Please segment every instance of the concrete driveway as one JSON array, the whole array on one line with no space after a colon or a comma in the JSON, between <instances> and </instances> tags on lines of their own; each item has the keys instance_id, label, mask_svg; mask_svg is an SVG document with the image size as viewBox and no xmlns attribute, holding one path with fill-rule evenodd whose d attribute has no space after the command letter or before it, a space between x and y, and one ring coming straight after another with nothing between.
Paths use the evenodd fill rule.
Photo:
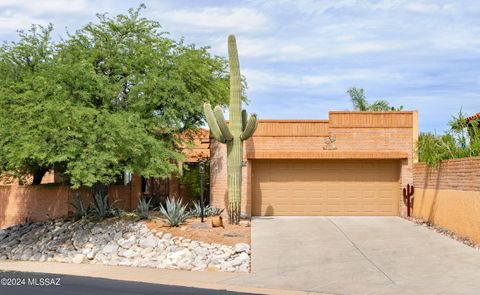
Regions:
<instances>
[{"instance_id":1,"label":"concrete driveway","mask_svg":"<svg viewBox=\"0 0 480 295\"><path fill-rule=\"evenodd\" d=\"M480 251L474 249L420 226L398 217L322 217L314 218L292 217L279 217L277 218L255 218L252 223L252 275L229 280L230 283L263 287L343 294L480 294Z\"/></svg>"}]
</instances>

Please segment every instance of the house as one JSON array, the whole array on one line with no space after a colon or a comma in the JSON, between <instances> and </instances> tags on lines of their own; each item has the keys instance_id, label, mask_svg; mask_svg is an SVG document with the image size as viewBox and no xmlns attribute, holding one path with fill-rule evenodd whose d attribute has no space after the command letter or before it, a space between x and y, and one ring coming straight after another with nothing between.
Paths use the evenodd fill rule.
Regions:
<instances>
[{"instance_id":1,"label":"house","mask_svg":"<svg viewBox=\"0 0 480 295\"><path fill-rule=\"evenodd\" d=\"M243 216L276 216L355 215L376 216L405 214L406 209L402 196L402 188L409 184L413 184L413 163L416 159L415 152L415 144L418 138L418 113L414 111L368 112L355 112L330 112L328 120L260 120L258 128L253 137L244 142L243 162L242 199L241 210ZM227 206L227 185L226 146L212 139L211 148L211 186L210 201L212 205L222 208Z\"/></svg>"},{"instance_id":2,"label":"house","mask_svg":"<svg viewBox=\"0 0 480 295\"><path fill-rule=\"evenodd\" d=\"M26 177L26 185L13 178L4 179L0 184L0 228L32 221L41 221L71 215L74 209L71 205L79 195L86 206L92 203L92 193L90 189L82 188L75 190L62 183L62 175L51 171L44 176L41 185L28 185L28 181L31 181L31 177ZM152 199L151 205L157 206L168 196L180 197L187 202L195 198L177 175L173 173L168 179L146 178L135 174L128 177L128 181L121 180L117 183L109 186L108 191L110 202L116 207L128 211L136 210L139 199L143 196L148 197ZM209 131L204 129L200 129L193 134L188 135L193 144L180 147L185 155L185 162L180 164L187 166L195 166L198 161L209 157Z\"/></svg>"}]
</instances>

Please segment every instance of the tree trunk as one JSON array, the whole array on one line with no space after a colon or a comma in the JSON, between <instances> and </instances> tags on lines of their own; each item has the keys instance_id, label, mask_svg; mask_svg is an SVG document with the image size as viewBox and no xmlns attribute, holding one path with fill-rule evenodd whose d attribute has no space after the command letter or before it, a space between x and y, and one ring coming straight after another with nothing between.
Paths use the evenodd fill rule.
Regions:
<instances>
[{"instance_id":1,"label":"tree trunk","mask_svg":"<svg viewBox=\"0 0 480 295\"><path fill-rule=\"evenodd\" d=\"M48 173L48 169L42 168L38 168L33 171L33 179L32 183L33 185L37 185L41 184L43 178L46 173L47 171Z\"/></svg>"}]
</instances>

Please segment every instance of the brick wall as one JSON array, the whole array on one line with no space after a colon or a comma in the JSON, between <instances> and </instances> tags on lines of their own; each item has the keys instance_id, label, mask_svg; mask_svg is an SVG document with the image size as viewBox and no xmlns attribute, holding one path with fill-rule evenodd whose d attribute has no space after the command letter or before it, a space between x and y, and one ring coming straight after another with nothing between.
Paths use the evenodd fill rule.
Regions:
<instances>
[{"instance_id":1,"label":"brick wall","mask_svg":"<svg viewBox=\"0 0 480 295\"><path fill-rule=\"evenodd\" d=\"M413 211L413 216L427 220L437 225L447 228L460 235L469 237L480 244L480 157L472 157L468 158L454 159L443 161L438 168L432 168L423 163L416 163L414 166L414 181L415 189Z\"/></svg>"},{"instance_id":2,"label":"brick wall","mask_svg":"<svg viewBox=\"0 0 480 295\"><path fill-rule=\"evenodd\" d=\"M445 161L437 168L432 168L424 163L418 163L414 165L414 172L415 186L418 188L453 190L470 191L480 191L480 157L471 157L467 158L453 159Z\"/></svg>"},{"instance_id":3,"label":"brick wall","mask_svg":"<svg viewBox=\"0 0 480 295\"><path fill-rule=\"evenodd\" d=\"M44 221L53 218L63 217L73 213L75 209L70 205L76 197L77 193L81 196L82 200L85 205L89 205L93 202L91 191L84 188L77 190L72 190L68 186L56 184L44 184L40 185L28 185L24 186L14 185L0 185L0 228L27 222L31 222ZM109 197L114 207L126 210L130 210L131 190L130 186L117 185L109 187Z\"/></svg>"},{"instance_id":4,"label":"brick wall","mask_svg":"<svg viewBox=\"0 0 480 295\"><path fill-rule=\"evenodd\" d=\"M244 143L244 159L248 165L243 168L242 203L242 212L248 216L251 211L251 203L250 178L252 161L256 159L280 158L355 159L370 159L374 158L397 159L401 165L401 188L413 182L413 163L415 159L414 144L418 137L417 112L329 112L329 120L270 120L260 121L258 128L253 137ZM211 204L225 209L227 202L226 146L213 140L211 144ZM330 135L336 137L335 145L337 150L333 151L325 150L325 138ZM400 197L400 213L405 215L406 209Z\"/></svg>"}]
</instances>

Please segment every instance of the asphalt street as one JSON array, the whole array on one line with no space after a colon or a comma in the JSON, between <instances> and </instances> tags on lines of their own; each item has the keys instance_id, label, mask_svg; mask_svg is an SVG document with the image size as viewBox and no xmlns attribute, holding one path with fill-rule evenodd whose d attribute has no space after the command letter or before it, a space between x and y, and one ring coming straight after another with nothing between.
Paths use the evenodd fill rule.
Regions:
<instances>
[{"instance_id":1,"label":"asphalt street","mask_svg":"<svg viewBox=\"0 0 480 295\"><path fill-rule=\"evenodd\" d=\"M224 290L215 290L194 288L178 286L114 280L87 277L39 273L19 272L4 272L0 271L0 294L5 295L56 295L81 295L87 294L96 295L114 295L147 294L228 294L236 295L249 294L245 293L232 292Z\"/></svg>"}]
</instances>

